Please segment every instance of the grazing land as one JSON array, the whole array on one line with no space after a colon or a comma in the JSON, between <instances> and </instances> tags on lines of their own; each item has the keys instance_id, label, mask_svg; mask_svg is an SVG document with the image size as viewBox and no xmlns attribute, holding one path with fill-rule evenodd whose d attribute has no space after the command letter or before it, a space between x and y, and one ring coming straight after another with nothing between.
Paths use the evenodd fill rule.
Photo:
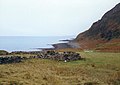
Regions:
<instances>
[{"instance_id":1,"label":"grazing land","mask_svg":"<svg viewBox=\"0 0 120 85\"><path fill-rule=\"evenodd\" d=\"M120 85L120 53L112 53L94 52L79 52L82 57L86 59L82 60L67 62L59 61L44 59L31 59L25 60L19 63L5 64L1 64L0 67L0 85Z\"/></svg>"}]
</instances>

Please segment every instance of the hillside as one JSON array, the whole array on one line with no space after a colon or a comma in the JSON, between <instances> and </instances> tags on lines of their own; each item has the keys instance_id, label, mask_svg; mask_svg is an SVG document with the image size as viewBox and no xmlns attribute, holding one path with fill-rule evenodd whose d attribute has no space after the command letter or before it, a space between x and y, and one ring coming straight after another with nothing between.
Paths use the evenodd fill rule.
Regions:
<instances>
[{"instance_id":1,"label":"hillside","mask_svg":"<svg viewBox=\"0 0 120 85\"><path fill-rule=\"evenodd\" d=\"M120 3L118 4L112 9L106 13L104 15L101 19L94 23L93 24L88 30L84 32L79 34L74 41L74 42L78 42L81 48L84 49L89 49L104 50L110 50L108 51L112 50L116 51L120 50Z\"/></svg>"}]
</instances>

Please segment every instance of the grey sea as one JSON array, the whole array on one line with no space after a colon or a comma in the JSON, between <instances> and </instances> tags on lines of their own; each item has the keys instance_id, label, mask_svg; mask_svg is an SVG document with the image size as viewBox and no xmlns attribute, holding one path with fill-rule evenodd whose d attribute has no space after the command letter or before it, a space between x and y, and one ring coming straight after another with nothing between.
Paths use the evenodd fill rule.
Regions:
<instances>
[{"instance_id":1,"label":"grey sea","mask_svg":"<svg viewBox=\"0 0 120 85\"><path fill-rule=\"evenodd\" d=\"M36 48L52 48L52 45L50 44L60 43L59 39L60 40L72 39L75 37L73 36L51 36L47 37L33 36L0 36L0 50L5 50L10 52L13 51L35 51L39 50Z\"/></svg>"}]
</instances>

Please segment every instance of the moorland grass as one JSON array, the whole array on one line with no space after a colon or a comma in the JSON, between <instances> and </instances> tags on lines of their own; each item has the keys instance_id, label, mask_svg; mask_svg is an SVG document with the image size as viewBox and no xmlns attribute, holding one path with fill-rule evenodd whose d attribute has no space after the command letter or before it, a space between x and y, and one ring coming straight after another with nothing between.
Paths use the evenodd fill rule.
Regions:
<instances>
[{"instance_id":1,"label":"moorland grass","mask_svg":"<svg viewBox=\"0 0 120 85\"><path fill-rule=\"evenodd\" d=\"M120 83L120 53L112 53L94 52L90 52L86 53L84 52L80 52L80 55L84 58L85 58L84 60L74 61L68 62L66 63L62 61L57 61L45 59L32 59L26 60L20 63L8 64L6 64L0 65L0 85L119 85Z\"/></svg>"}]
</instances>

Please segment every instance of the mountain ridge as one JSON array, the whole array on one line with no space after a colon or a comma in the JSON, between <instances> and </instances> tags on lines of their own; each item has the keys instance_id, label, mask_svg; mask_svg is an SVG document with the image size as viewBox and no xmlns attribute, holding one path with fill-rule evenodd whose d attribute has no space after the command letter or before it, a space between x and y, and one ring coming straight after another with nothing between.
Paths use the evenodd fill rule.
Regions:
<instances>
[{"instance_id":1,"label":"mountain ridge","mask_svg":"<svg viewBox=\"0 0 120 85\"><path fill-rule=\"evenodd\" d=\"M95 47L99 45L99 44L114 43L119 43L120 41L120 4L119 2L116 6L104 14L102 18L96 22L94 22L90 28L84 32L80 33L73 41L74 42L80 43L79 44L82 49L90 49L97 48Z\"/></svg>"}]
</instances>

